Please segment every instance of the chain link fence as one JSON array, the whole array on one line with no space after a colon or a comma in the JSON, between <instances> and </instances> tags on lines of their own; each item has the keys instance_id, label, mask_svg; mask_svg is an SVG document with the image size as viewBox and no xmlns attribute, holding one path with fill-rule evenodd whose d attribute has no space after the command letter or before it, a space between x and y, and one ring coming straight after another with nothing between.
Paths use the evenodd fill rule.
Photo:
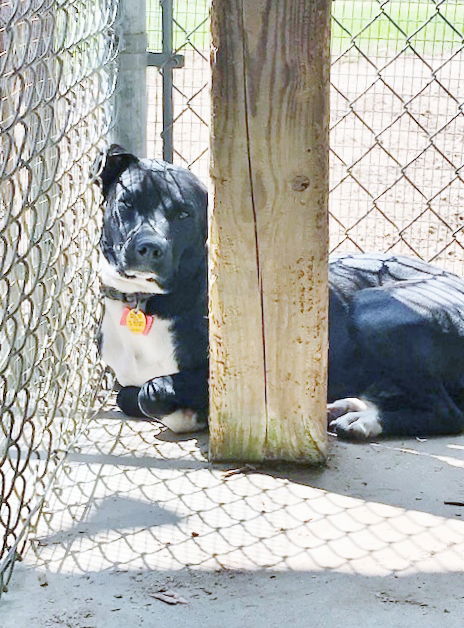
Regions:
<instances>
[{"instance_id":1,"label":"chain link fence","mask_svg":"<svg viewBox=\"0 0 464 628\"><path fill-rule=\"evenodd\" d=\"M210 105L209 82L210 76L209 53L210 35L209 12L210 0L147 0L147 24L148 46L150 51L159 51L163 50L162 5L172 5L172 55L183 55L183 66L173 68L172 95L173 114L172 135L174 162L190 169L205 181L209 178L209 128ZM147 75L148 91L148 156L162 157L163 152L163 109L162 68L149 67Z\"/></svg>"},{"instance_id":2,"label":"chain link fence","mask_svg":"<svg viewBox=\"0 0 464 628\"><path fill-rule=\"evenodd\" d=\"M463 152L464 126L464 4L458 0L333 0L331 96L331 164L330 221L331 251L389 251L416 256L439 264L457 272L463 272L464 220ZM173 101L174 105L173 128L174 161L190 168L204 180L208 180L209 58L209 0L174 0L173 41L175 54L185 54L185 68L174 70ZM150 156L162 154L162 107L159 71L149 69L149 134L148 151ZM162 36L159 0L150 0L148 15L149 45L152 50L160 49Z\"/></svg>"},{"instance_id":3,"label":"chain link fence","mask_svg":"<svg viewBox=\"0 0 464 628\"><path fill-rule=\"evenodd\" d=\"M463 150L464 117L463 112L464 92L462 78L464 71L464 4L453 0L367 2L351 2L336 0L333 5L331 166L332 248L373 249L411 254L459 272L463 271Z\"/></svg>"},{"instance_id":4,"label":"chain link fence","mask_svg":"<svg viewBox=\"0 0 464 628\"><path fill-rule=\"evenodd\" d=\"M1 400L0 449L0 588L5 590L15 559L20 558L29 530L35 527L45 496L67 450L80 431L84 421L95 409L102 373L95 346L95 325L99 309L96 250L99 235L99 193L88 177L112 121L109 100L113 91L116 42L114 27L118 0L0 0L0 300L0 390Z\"/></svg>"},{"instance_id":5,"label":"chain link fence","mask_svg":"<svg viewBox=\"0 0 464 628\"><path fill-rule=\"evenodd\" d=\"M0 586L5 589L15 559L20 556L29 530L38 532L34 545L49 564L70 556L83 571L99 561L94 552L101 552L101 566L176 569L182 566L296 568L311 549L315 567L343 566L350 570L357 558L382 560L382 551L391 555L393 542L384 539L369 519L373 512L380 526L392 517L379 505L369 506L355 540L350 537L359 504L348 497L331 496L309 485L285 492L286 478L212 471L193 441L153 444L154 426L101 418L81 434L86 419L102 404L97 397L103 375L93 339L99 308L95 282L99 200L87 177L111 123L109 101L114 85L116 0L0 0L0 186L0 300L0 373L2 409L0 436ZM462 81L464 4L449 0L333 0L331 162L331 246L333 250L389 250L416 255L462 271L463 142L464 130ZM175 0L173 4L173 53L184 56L183 67L173 68L173 159L208 180L209 60L209 0ZM170 528L152 528L149 544L136 533L114 530L102 539L101 508L116 499L116 508L128 507L127 528L150 525L154 498L179 515L164 522L177 525L174 539ZM163 102L160 69L149 67L148 156L162 155ZM439 554L462 547L462 537L439 544L449 524L441 519L423 526L427 537L409 562L401 563L402 543L414 542L408 531L393 549L398 555L397 569L417 568L424 544ZM149 50L162 51L160 1L148 0ZM318 557L319 547L327 548L331 515L344 523L328 557ZM80 434L82 451L62 467L63 455ZM44 512L41 508L58 468L63 471ZM148 503L136 522L132 516L131 499ZM392 525L397 530L416 515L403 510ZM114 472L115 456L130 455L133 461ZM245 501L248 495L262 496L259 512ZM78 540L93 514L97 513L89 536ZM178 468L174 478L167 473L166 460ZM367 533L375 546L364 548ZM209 497L211 487L217 487L219 496ZM146 480L136 477L141 466ZM116 546L115 559L107 551Z\"/></svg>"}]
</instances>

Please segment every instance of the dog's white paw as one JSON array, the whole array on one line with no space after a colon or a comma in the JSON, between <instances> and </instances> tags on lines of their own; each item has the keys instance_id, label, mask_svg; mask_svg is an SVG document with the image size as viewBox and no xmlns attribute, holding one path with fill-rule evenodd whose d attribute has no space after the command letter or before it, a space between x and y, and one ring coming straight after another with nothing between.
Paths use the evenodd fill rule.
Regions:
<instances>
[{"instance_id":1,"label":"dog's white paw","mask_svg":"<svg viewBox=\"0 0 464 628\"><path fill-rule=\"evenodd\" d=\"M329 431L333 431L339 437L358 440L367 440L375 437L382 433L382 426L380 422L379 413L376 407L368 407L367 409L359 411L349 412L330 422L329 427Z\"/></svg>"},{"instance_id":2,"label":"dog's white paw","mask_svg":"<svg viewBox=\"0 0 464 628\"><path fill-rule=\"evenodd\" d=\"M369 407L368 403L358 398L345 398L334 401L333 403L327 404L327 418L329 422L332 421L349 412L360 412L365 410Z\"/></svg>"},{"instance_id":3,"label":"dog's white paw","mask_svg":"<svg viewBox=\"0 0 464 628\"><path fill-rule=\"evenodd\" d=\"M200 420L197 413L191 410L178 410L159 419L159 421L173 432L178 434L183 433L194 432L202 430L206 428L206 423Z\"/></svg>"}]
</instances>

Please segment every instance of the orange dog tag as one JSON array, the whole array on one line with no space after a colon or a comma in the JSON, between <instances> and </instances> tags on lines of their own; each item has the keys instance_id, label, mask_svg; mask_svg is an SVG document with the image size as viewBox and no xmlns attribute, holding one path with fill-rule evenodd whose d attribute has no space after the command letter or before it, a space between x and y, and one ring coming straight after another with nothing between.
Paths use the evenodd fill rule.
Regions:
<instances>
[{"instance_id":1,"label":"orange dog tag","mask_svg":"<svg viewBox=\"0 0 464 628\"><path fill-rule=\"evenodd\" d=\"M147 315L141 310L130 309L129 307L125 307L121 319L120 324L126 326L131 332L146 335L149 333L153 323L153 316Z\"/></svg>"}]
</instances>

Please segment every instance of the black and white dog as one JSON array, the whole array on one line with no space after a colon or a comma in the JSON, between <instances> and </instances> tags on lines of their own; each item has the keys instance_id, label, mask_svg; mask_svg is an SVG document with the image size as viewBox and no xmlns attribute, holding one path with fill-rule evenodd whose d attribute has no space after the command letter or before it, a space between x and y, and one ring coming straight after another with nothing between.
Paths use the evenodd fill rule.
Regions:
<instances>
[{"instance_id":1,"label":"black and white dog","mask_svg":"<svg viewBox=\"0 0 464 628\"><path fill-rule=\"evenodd\" d=\"M100 178L106 207L101 242L102 256L101 277L105 299L100 341L102 357L114 371L122 389L118 392L117 404L126 415L158 419L174 432L189 432L207 427L208 389L207 256L207 192L191 172L160 161L139 159L118 146L110 147ZM339 255L330 261L329 349L329 429L345 438L367 439L381 435L424 435L458 433L464 429L464 281L452 274L404 257L375 254Z\"/></svg>"},{"instance_id":2,"label":"black and white dog","mask_svg":"<svg viewBox=\"0 0 464 628\"><path fill-rule=\"evenodd\" d=\"M197 178L187 170L160 161L139 159L114 144L109 150L100 176L105 206L101 243L102 259L100 273L104 298L104 312L99 341L102 358L113 369L121 388L116 401L123 412L131 416L158 418L174 432L196 431L207 426L208 391L207 248L207 191Z\"/></svg>"}]
</instances>

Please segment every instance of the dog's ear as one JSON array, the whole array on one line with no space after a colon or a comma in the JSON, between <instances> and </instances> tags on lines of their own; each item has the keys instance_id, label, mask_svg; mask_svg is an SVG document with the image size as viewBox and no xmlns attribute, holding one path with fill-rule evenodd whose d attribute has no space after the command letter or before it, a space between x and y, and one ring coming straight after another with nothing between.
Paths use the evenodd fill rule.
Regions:
<instances>
[{"instance_id":1,"label":"dog's ear","mask_svg":"<svg viewBox=\"0 0 464 628\"><path fill-rule=\"evenodd\" d=\"M109 188L113 182L117 180L124 170L128 168L131 163L138 163L138 158L122 147L116 144L112 144L106 153L102 154L96 161L93 167L93 171L98 179L101 180L103 197L106 199Z\"/></svg>"}]
</instances>

